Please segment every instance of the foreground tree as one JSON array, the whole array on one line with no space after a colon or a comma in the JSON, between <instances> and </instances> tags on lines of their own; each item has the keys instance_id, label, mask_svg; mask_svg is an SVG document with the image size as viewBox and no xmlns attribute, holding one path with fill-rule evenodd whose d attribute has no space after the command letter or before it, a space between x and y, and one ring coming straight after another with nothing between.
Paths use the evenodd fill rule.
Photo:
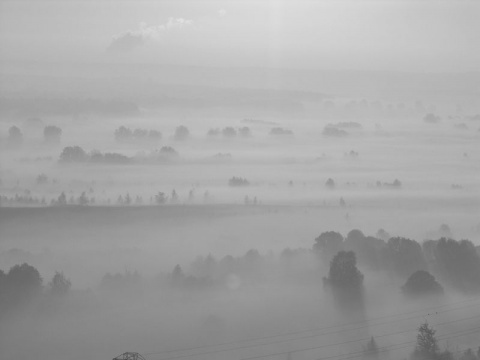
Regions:
<instances>
[{"instance_id":1,"label":"foreground tree","mask_svg":"<svg viewBox=\"0 0 480 360\"><path fill-rule=\"evenodd\" d=\"M354 251L341 251L331 260L329 274L328 278L324 278L324 285L331 289L334 298L335 304L346 321L363 321L365 318L365 309L363 291L363 282L364 276L358 269L356 265L356 257Z\"/></svg>"},{"instance_id":2,"label":"foreground tree","mask_svg":"<svg viewBox=\"0 0 480 360\"><path fill-rule=\"evenodd\" d=\"M326 279L328 283L336 287L351 288L360 288L362 285L364 276L358 269L356 265L356 257L354 251L340 251L335 256L331 262L330 266L329 275L327 279Z\"/></svg>"},{"instance_id":3,"label":"foreground tree","mask_svg":"<svg viewBox=\"0 0 480 360\"><path fill-rule=\"evenodd\" d=\"M439 352L438 342L435 336L436 331L432 328L431 328L427 322L426 322L418 328L417 341L415 349L411 357L412 360L423 360L436 359Z\"/></svg>"},{"instance_id":4,"label":"foreground tree","mask_svg":"<svg viewBox=\"0 0 480 360\"><path fill-rule=\"evenodd\" d=\"M379 352L380 352L377 344L373 336L372 336L370 340L368 342L364 347L363 354L362 358L370 360L379 359Z\"/></svg>"},{"instance_id":5,"label":"foreground tree","mask_svg":"<svg viewBox=\"0 0 480 360\"><path fill-rule=\"evenodd\" d=\"M404 294L411 296L436 295L443 294L443 287L436 281L434 276L427 271L423 270L419 270L412 274L408 279L406 283L402 286L402 290Z\"/></svg>"}]
</instances>

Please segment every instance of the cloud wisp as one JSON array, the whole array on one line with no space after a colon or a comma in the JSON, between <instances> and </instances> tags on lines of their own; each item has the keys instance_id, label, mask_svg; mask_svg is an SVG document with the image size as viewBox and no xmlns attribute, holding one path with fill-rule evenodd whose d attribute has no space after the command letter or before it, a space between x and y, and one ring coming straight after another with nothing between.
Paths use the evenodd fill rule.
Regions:
<instances>
[{"instance_id":1,"label":"cloud wisp","mask_svg":"<svg viewBox=\"0 0 480 360\"><path fill-rule=\"evenodd\" d=\"M182 18L174 18L172 17L168 19L166 23L159 25L152 25L150 26L145 23L140 23L137 30L128 31L114 37L107 49L108 52L113 53L127 53L141 46L150 41L160 41L170 34L181 31L194 25L194 21Z\"/></svg>"}]
</instances>

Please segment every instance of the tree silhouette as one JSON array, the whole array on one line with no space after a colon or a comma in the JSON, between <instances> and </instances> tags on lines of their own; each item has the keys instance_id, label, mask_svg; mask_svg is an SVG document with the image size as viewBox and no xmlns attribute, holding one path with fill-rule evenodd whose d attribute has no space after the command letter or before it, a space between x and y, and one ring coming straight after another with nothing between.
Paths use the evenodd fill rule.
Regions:
<instances>
[{"instance_id":1,"label":"tree silhouette","mask_svg":"<svg viewBox=\"0 0 480 360\"><path fill-rule=\"evenodd\" d=\"M372 360L375 359L379 359L379 350L376 342L373 336L372 336L370 340L369 340L364 348L362 359L368 359Z\"/></svg>"},{"instance_id":2,"label":"tree silhouette","mask_svg":"<svg viewBox=\"0 0 480 360\"><path fill-rule=\"evenodd\" d=\"M358 269L356 265L356 257L354 251L339 251L332 260L330 266L329 275L327 279L328 283L335 287L348 288L360 288L362 285L364 276Z\"/></svg>"},{"instance_id":3,"label":"tree silhouette","mask_svg":"<svg viewBox=\"0 0 480 360\"><path fill-rule=\"evenodd\" d=\"M176 128L174 135L174 139L178 141L186 140L189 137L190 133L187 127L186 127L182 125Z\"/></svg>"},{"instance_id":4,"label":"tree silhouette","mask_svg":"<svg viewBox=\"0 0 480 360\"><path fill-rule=\"evenodd\" d=\"M412 360L432 360L436 359L439 353L439 349L438 342L435 336L436 331L432 328L431 328L427 322L426 322L418 328L417 341L415 349L411 357Z\"/></svg>"},{"instance_id":5,"label":"tree silhouette","mask_svg":"<svg viewBox=\"0 0 480 360\"><path fill-rule=\"evenodd\" d=\"M64 148L60 156L60 161L63 162L84 162L88 160L88 156L84 150L80 147L78 146L70 146Z\"/></svg>"},{"instance_id":6,"label":"tree silhouette","mask_svg":"<svg viewBox=\"0 0 480 360\"><path fill-rule=\"evenodd\" d=\"M344 238L340 233L332 231L327 231L329 232L324 232L318 236L315 240L315 244L313 246L313 250L318 253L323 255L324 258L330 259L334 255L343 250L343 246Z\"/></svg>"},{"instance_id":7,"label":"tree silhouette","mask_svg":"<svg viewBox=\"0 0 480 360\"><path fill-rule=\"evenodd\" d=\"M408 279L406 283L402 286L402 290L404 294L411 296L434 295L443 294L443 287L436 281L434 276L427 271L419 270L412 274Z\"/></svg>"},{"instance_id":8,"label":"tree silhouette","mask_svg":"<svg viewBox=\"0 0 480 360\"><path fill-rule=\"evenodd\" d=\"M55 272L55 273L50 283L48 284L50 293L55 296L64 296L69 292L71 287L71 283L69 279L68 279L64 276L63 272Z\"/></svg>"},{"instance_id":9,"label":"tree silhouette","mask_svg":"<svg viewBox=\"0 0 480 360\"><path fill-rule=\"evenodd\" d=\"M45 142L56 143L60 142L62 133L62 129L56 126L52 125L49 125L45 127L43 133Z\"/></svg>"}]
</instances>

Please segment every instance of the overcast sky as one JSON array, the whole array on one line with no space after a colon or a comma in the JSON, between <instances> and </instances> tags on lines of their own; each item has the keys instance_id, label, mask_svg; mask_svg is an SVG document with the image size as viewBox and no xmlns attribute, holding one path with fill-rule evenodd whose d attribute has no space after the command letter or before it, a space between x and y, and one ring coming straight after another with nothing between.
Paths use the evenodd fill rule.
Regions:
<instances>
[{"instance_id":1,"label":"overcast sky","mask_svg":"<svg viewBox=\"0 0 480 360\"><path fill-rule=\"evenodd\" d=\"M217 66L246 66L333 69L397 70L408 71L480 71L480 0L429 1L365 0L270 1L186 0L165 1L119 0L22 0L8 1L0 0L0 59L72 62L148 62L154 63Z\"/></svg>"}]
</instances>

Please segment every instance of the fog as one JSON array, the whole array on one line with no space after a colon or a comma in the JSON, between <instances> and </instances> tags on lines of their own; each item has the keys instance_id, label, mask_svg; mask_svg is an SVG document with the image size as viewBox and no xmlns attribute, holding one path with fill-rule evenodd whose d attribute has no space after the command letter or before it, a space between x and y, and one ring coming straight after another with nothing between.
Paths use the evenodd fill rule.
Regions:
<instances>
[{"instance_id":1,"label":"fog","mask_svg":"<svg viewBox=\"0 0 480 360\"><path fill-rule=\"evenodd\" d=\"M393 359L480 359L480 86L479 51L473 40L478 30L478 2L313 1L258 1L98 2L0 1L0 359L208 359Z\"/></svg>"}]
</instances>

